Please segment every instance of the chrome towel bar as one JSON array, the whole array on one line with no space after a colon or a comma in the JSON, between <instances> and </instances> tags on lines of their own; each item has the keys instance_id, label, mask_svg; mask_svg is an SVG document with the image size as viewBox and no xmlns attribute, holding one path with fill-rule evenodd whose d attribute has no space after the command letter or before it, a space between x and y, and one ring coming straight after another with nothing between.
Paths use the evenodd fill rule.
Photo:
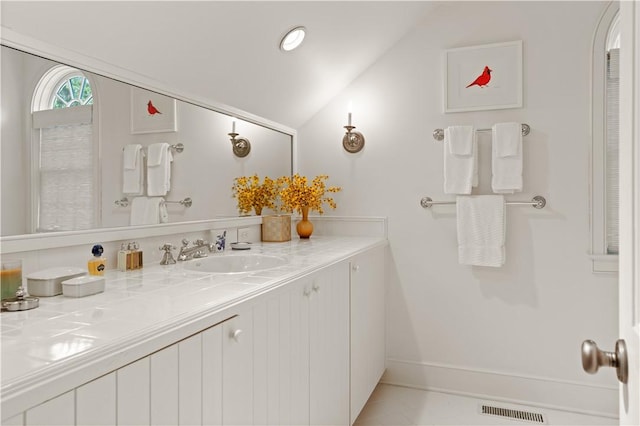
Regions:
<instances>
[{"instance_id":1,"label":"chrome towel bar","mask_svg":"<svg viewBox=\"0 0 640 426\"><path fill-rule=\"evenodd\" d=\"M546 205L546 199L542 196L537 195L533 197L531 201L507 201L506 204L509 205L529 205L537 209L543 209ZM435 205L456 204L456 201L434 201L429 197L425 197L421 199L420 203L423 208L429 208Z\"/></svg>"},{"instance_id":2,"label":"chrome towel bar","mask_svg":"<svg viewBox=\"0 0 640 426\"><path fill-rule=\"evenodd\" d=\"M165 204L180 204L188 208L192 206L192 198L188 197L184 199L179 201L168 201L166 200L162 202ZM124 197L119 200L115 200L115 205L119 207L126 207L128 206L130 202L128 198Z\"/></svg>"},{"instance_id":3,"label":"chrome towel bar","mask_svg":"<svg viewBox=\"0 0 640 426\"><path fill-rule=\"evenodd\" d=\"M444 140L444 129L435 129L432 134L434 139L438 141L440 141ZM527 136L530 132L530 126L527 124L523 123L521 124L522 130L522 136ZM485 128L481 129L476 129L476 132L490 132L493 130L490 128Z\"/></svg>"}]
</instances>

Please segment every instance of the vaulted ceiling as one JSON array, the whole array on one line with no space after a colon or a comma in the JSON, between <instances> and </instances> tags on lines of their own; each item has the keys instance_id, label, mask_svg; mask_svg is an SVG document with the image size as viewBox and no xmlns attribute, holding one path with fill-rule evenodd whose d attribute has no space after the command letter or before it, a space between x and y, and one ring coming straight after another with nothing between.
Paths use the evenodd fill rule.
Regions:
<instances>
[{"instance_id":1,"label":"vaulted ceiling","mask_svg":"<svg viewBox=\"0 0 640 426\"><path fill-rule=\"evenodd\" d=\"M226 104L295 128L300 126L438 6L437 2L403 1L142 1L77 1L63 2L1 1L1 25L24 35L146 75L178 92ZM300 49L286 53L279 51L279 41L286 31L299 24L307 27L307 38Z\"/></svg>"}]
</instances>

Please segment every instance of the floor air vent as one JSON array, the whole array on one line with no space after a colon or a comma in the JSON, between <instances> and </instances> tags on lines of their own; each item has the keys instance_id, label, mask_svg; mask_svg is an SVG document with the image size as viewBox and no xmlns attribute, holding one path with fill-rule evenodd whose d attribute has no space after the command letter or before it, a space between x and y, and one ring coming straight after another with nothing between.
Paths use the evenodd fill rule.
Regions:
<instances>
[{"instance_id":1,"label":"floor air vent","mask_svg":"<svg viewBox=\"0 0 640 426\"><path fill-rule=\"evenodd\" d=\"M481 414L495 416L523 421L538 424L547 424L542 413L505 408L482 404L480 407Z\"/></svg>"}]
</instances>

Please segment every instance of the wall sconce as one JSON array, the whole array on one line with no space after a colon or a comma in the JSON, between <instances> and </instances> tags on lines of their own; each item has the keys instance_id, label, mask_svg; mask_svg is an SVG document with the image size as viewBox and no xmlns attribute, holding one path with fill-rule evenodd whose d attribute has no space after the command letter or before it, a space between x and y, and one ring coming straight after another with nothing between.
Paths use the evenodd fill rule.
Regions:
<instances>
[{"instance_id":1,"label":"wall sconce","mask_svg":"<svg viewBox=\"0 0 640 426\"><path fill-rule=\"evenodd\" d=\"M350 153L356 153L363 149L365 143L365 139L361 132L353 131L356 127L352 125L352 114L350 111L348 114L348 124L345 126L346 132L343 138L343 145L344 149Z\"/></svg>"},{"instance_id":2,"label":"wall sconce","mask_svg":"<svg viewBox=\"0 0 640 426\"><path fill-rule=\"evenodd\" d=\"M245 138L241 137L240 138L236 138L239 134L235 130L235 126L236 124L234 120L232 123L232 132L228 134L231 138L231 142L233 150L233 152L236 156L241 158L246 156L250 153L251 149L251 145L249 140Z\"/></svg>"}]
</instances>

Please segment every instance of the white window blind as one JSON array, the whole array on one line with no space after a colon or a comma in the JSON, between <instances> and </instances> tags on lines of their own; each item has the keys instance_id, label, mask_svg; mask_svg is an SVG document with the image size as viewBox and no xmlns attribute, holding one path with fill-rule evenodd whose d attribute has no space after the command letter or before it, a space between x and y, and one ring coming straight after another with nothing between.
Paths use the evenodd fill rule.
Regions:
<instances>
[{"instance_id":1,"label":"white window blind","mask_svg":"<svg viewBox=\"0 0 640 426\"><path fill-rule=\"evenodd\" d=\"M619 246L619 241L618 237L619 233L618 217L619 195L619 160L618 156L619 136L619 48L609 50L607 62L606 91L606 105L607 117L606 121L607 125L606 132L606 205L606 246L607 254L618 254Z\"/></svg>"},{"instance_id":2,"label":"white window blind","mask_svg":"<svg viewBox=\"0 0 640 426\"><path fill-rule=\"evenodd\" d=\"M67 108L60 110L37 111L33 113L33 126L40 129L39 160L39 179L38 232L92 229L94 225L94 202L93 139L91 119L91 106Z\"/></svg>"}]
</instances>

